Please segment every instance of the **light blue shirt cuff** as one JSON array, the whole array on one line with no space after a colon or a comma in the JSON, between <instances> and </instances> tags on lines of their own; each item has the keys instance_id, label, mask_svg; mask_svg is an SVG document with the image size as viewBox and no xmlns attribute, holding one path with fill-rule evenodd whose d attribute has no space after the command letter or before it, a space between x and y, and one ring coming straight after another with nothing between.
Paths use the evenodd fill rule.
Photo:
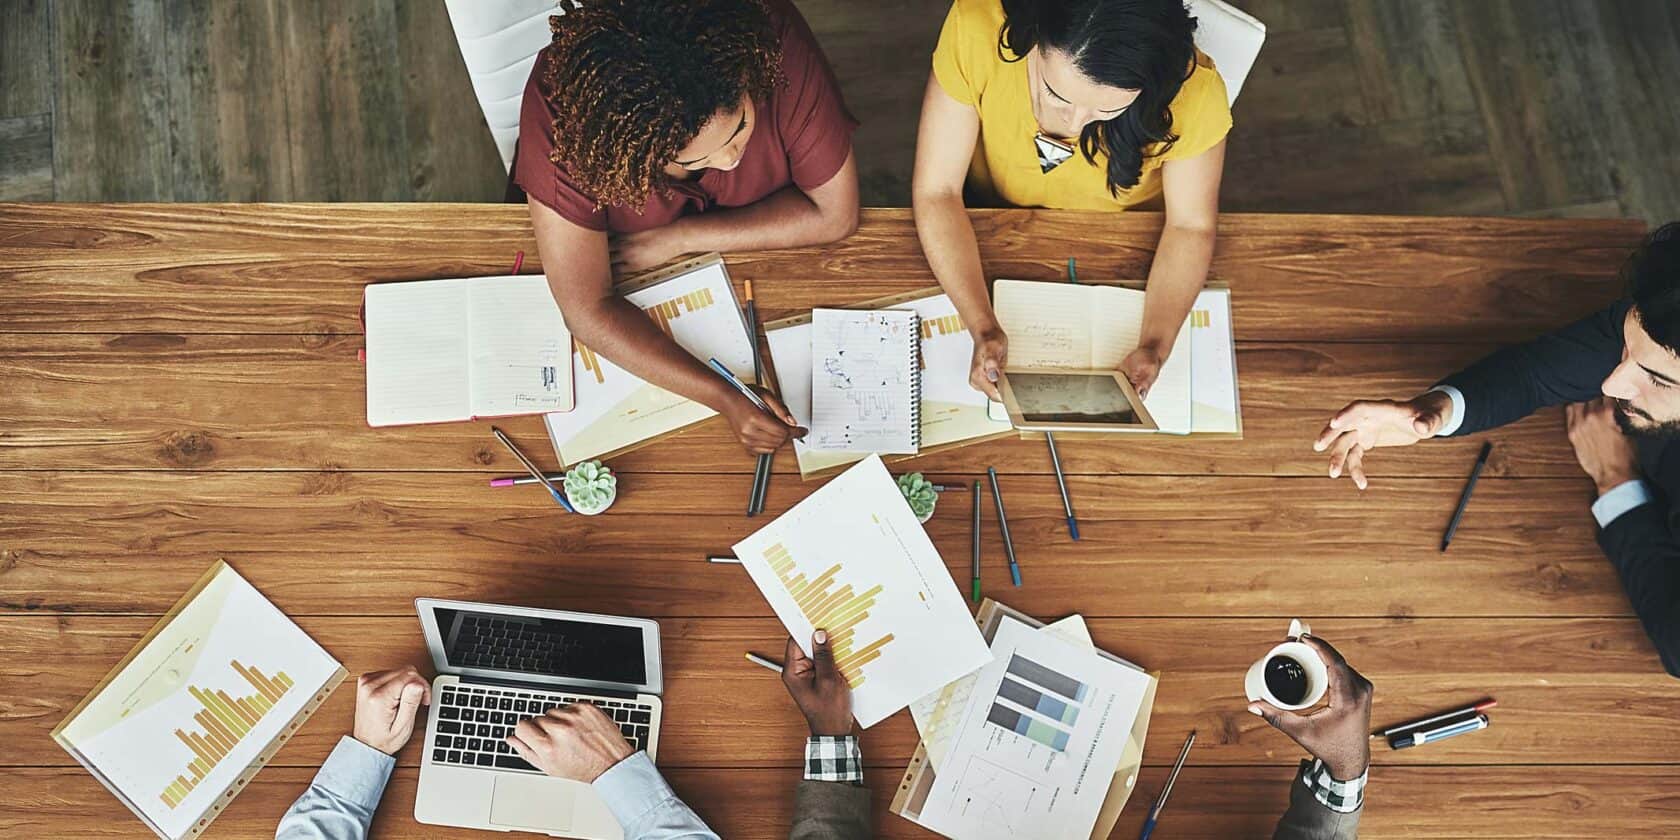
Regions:
<instances>
[{"instance_id":1,"label":"light blue shirt cuff","mask_svg":"<svg viewBox=\"0 0 1680 840\"><path fill-rule=\"evenodd\" d=\"M1592 504L1591 511L1600 528L1605 528L1628 511L1652 501L1653 497L1648 486L1644 481L1635 479L1624 482L1607 491Z\"/></svg>"},{"instance_id":2,"label":"light blue shirt cuff","mask_svg":"<svg viewBox=\"0 0 1680 840\"><path fill-rule=\"evenodd\" d=\"M282 840L358 840L365 837L395 763L395 759L346 735L341 739L315 776L310 786L288 810L277 827L276 836Z\"/></svg>"},{"instance_id":3,"label":"light blue shirt cuff","mask_svg":"<svg viewBox=\"0 0 1680 840\"><path fill-rule=\"evenodd\" d=\"M592 786L618 820L627 840L678 838L698 840L716 840L717 836L680 800L662 777L645 751L637 751L596 778Z\"/></svg>"},{"instance_id":4,"label":"light blue shirt cuff","mask_svg":"<svg viewBox=\"0 0 1680 840\"><path fill-rule=\"evenodd\" d=\"M1452 435L1461 427L1465 413L1465 398L1460 390L1450 385L1440 385L1430 389L1427 393L1438 392L1446 394L1449 398L1451 403L1451 418L1436 432L1435 437L1443 437Z\"/></svg>"}]
</instances>

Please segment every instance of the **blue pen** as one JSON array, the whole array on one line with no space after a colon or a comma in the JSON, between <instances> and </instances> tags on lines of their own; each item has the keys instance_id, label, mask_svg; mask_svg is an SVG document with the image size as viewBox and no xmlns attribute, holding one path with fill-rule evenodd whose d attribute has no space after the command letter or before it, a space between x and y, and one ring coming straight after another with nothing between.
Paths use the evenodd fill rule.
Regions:
<instances>
[{"instance_id":1,"label":"blue pen","mask_svg":"<svg viewBox=\"0 0 1680 840\"><path fill-rule=\"evenodd\" d=\"M1162 791L1150 808L1138 840L1148 840L1157 822L1158 817L1163 809L1195 739L1197 733L1193 730L1187 739Z\"/></svg>"},{"instance_id":2,"label":"blue pen","mask_svg":"<svg viewBox=\"0 0 1680 840\"><path fill-rule=\"evenodd\" d=\"M1055 477L1058 485L1066 517L1066 521L1071 538L1077 542L1080 538L1078 527L1056 446L1052 432L1045 431L1045 437L1051 458Z\"/></svg>"},{"instance_id":3,"label":"blue pen","mask_svg":"<svg viewBox=\"0 0 1680 840\"><path fill-rule=\"evenodd\" d=\"M548 491L556 502L568 513L576 512L559 491L547 477L522 451L518 449L507 435L498 428L493 426L491 430L495 436Z\"/></svg>"},{"instance_id":4,"label":"blue pen","mask_svg":"<svg viewBox=\"0 0 1680 840\"><path fill-rule=\"evenodd\" d=\"M1013 547L995 468L988 467L988 476L998 515L999 523L1012 580L1014 586L1018 587L1022 585L1022 578Z\"/></svg>"},{"instance_id":5,"label":"blue pen","mask_svg":"<svg viewBox=\"0 0 1680 840\"><path fill-rule=\"evenodd\" d=\"M1069 282L1075 284L1079 283L1076 272L1075 263L1075 258L1071 257L1067 259L1067 270Z\"/></svg>"},{"instance_id":6,"label":"blue pen","mask_svg":"<svg viewBox=\"0 0 1680 840\"><path fill-rule=\"evenodd\" d=\"M768 413L774 414L766 403L742 381L737 377L724 365L714 357L709 359L707 363L710 367L747 398L759 409Z\"/></svg>"}]
</instances>

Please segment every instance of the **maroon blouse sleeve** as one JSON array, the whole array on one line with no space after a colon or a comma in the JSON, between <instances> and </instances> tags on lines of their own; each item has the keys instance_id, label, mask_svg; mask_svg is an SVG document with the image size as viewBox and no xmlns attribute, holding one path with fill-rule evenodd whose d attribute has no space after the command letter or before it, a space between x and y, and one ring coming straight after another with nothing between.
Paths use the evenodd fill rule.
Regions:
<instances>
[{"instance_id":1,"label":"maroon blouse sleeve","mask_svg":"<svg viewBox=\"0 0 1680 840\"><path fill-rule=\"evenodd\" d=\"M805 20L790 1L772 0L769 4L772 15L780 18L782 66L788 87L777 92L774 105L775 115L786 150L792 181L803 190L810 190L827 183L839 170L851 151L851 135L859 123L847 110L834 74Z\"/></svg>"},{"instance_id":2,"label":"maroon blouse sleeve","mask_svg":"<svg viewBox=\"0 0 1680 840\"><path fill-rule=\"evenodd\" d=\"M578 186L561 166L551 161L550 157L555 147L552 131L555 117L542 90L540 79L543 68L550 59L550 48L545 48L539 55L523 94L519 130L512 175L515 182L527 195L552 209L567 221L589 229L603 231L609 228L605 209L597 209L595 199Z\"/></svg>"}]
</instances>

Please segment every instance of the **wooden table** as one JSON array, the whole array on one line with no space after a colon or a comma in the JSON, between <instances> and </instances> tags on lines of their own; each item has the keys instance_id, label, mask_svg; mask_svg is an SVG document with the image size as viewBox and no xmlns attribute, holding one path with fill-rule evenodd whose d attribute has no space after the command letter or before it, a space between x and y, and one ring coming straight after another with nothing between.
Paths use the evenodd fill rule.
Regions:
<instances>
[{"instance_id":1,"label":"wooden table","mask_svg":"<svg viewBox=\"0 0 1680 840\"><path fill-rule=\"evenodd\" d=\"M485 478L518 470L481 423L373 430L365 425L357 307L366 282L506 272L517 249L537 268L525 210L497 205L0 205L0 745L0 837L143 835L142 827L48 739L49 729L212 560L225 557L354 672L426 660L410 599L426 595L655 616L664 626L668 695L661 763L678 791L726 837L777 837L787 824L804 725L777 681L741 659L742 650L779 651L782 630L740 568L703 563L761 524L742 515L753 465L718 422L619 459L621 498L604 518L559 517L540 492L488 489ZM1480 440L1450 440L1372 456L1369 492L1328 480L1310 442L1330 412L1355 396L1406 396L1497 345L1561 325L1617 296L1616 267L1643 230L1635 221L1562 221L1227 215L1211 275L1234 288L1246 441L1067 442L1061 451L1085 540L1069 543L1043 444L1012 439L927 457L915 467L962 483L998 466L1027 585L1008 588L995 526L986 523L987 593L1044 618L1083 612L1100 645L1164 673L1138 792L1116 835L1132 838L1187 729L1202 733L1161 827L1162 837L1264 836L1281 810L1299 748L1243 710L1242 669L1300 615L1377 684L1375 721L1385 724L1491 694L1501 700L1490 732L1375 758L1364 837L1649 836L1674 821L1680 789L1680 688L1660 668L1592 534L1590 485L1577 470L1556 410L1487 434L1496 450L1450 554L1436 547ZM734 279L754 279L765 318L931 285L907 210L872 210L843 246L729 256ZM973 214L990 275L1054 280L1074 254L1087 281L1143 277L1161 217L996 210ZM213 836L264 836L350 723L354 692L341 689L214 826ZM924 836L884 809L916 738L906 714L863 735L882 836ZM383 836L445 836L410 817L419 749L404 750L376 827ZM967 574L968 506L944 505L927 527L960 579ZM773 516L810 492L784 453L767 504ZM504 425L549 462L540 420L522 417Z\"/></svg>"}]
</instances>

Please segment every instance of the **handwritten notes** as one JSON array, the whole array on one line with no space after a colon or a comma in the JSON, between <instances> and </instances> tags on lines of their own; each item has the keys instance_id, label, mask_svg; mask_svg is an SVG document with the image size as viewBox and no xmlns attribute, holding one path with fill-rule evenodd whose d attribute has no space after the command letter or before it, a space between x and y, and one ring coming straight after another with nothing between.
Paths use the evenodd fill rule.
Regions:
<instances>
[{"instance_id":1,"label":"handwritten notes","mask_svg":"<svg viewBox=\"0 0 1680 840\"><path fill-rule=\"evenodd\" d=\"M812 421L807 442L815 449L872 452L891 454L913 454L919 450L919 318L916 312L903 310L850 310L816 309L812 316Z\"/></svg>"}]
</instances>

